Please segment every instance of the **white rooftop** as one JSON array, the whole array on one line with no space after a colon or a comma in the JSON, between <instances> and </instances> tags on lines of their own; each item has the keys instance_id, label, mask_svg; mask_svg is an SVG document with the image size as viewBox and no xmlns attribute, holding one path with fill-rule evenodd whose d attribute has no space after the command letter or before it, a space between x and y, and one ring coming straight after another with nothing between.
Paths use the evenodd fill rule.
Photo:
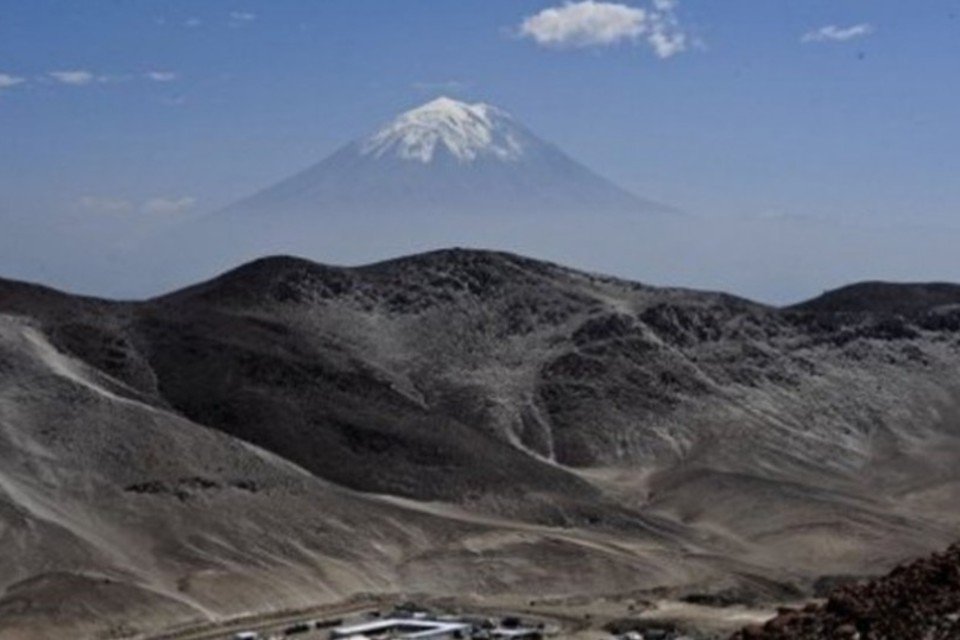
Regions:
<instances>
[{"instance_id":1,"label":"white rooftop","mask_svg":"<svg viewBox=\"0 0 960 640\"><path fill-rule=\"evenodd\" d=\"M341 638L359 635L366 635L386 632L392 629L404 629L398 636L407 640L415 640L432 636L448 634L469 629L470 625L463 622L443 621L409 618L386 618L332 629L333 636Z\"/></svg>"}]
</instances>

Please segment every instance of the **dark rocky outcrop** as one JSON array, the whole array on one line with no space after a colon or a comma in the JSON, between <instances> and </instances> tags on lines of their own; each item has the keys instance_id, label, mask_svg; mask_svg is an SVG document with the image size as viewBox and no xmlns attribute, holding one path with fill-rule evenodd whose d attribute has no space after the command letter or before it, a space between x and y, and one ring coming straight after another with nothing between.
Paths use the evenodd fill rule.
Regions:
<instances>
[{"instance_id":1,"label":"dark rocky outcrop","mask_svg":"<svg viewBox=\"0 0 960 640\"><path fill-rule=\"evenodd\" d=\"M946 551L896 568L884 577L841 586L835 589L824 604L813 604L800 609L783 610L779 615L765 624L749 627L732 636L732 640L896 640L906 638L933 640L953 640L960 637L960 545L954 545Z\"/></svg>"}]
</instances>

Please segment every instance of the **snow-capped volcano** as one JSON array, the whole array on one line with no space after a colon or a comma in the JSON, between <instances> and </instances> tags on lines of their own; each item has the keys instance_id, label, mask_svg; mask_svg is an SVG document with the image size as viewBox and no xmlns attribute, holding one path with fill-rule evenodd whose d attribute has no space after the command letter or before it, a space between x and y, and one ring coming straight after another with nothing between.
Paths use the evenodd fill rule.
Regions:
<instances>
[{"instance_id":1,"label":"snow-capped volcano","mask_svg":"<svg viewBox=\"0 0 960 640\"><path fill-rule=\"evenodd\" d=\"M368 136L347 145L311 168L228 208L224 213L249 218L268 218L273 225L282 222L293 227L301 222L333 219L339 216L404 216L410 214L467 215L533 215L561 213L589 216L600 213L642 213L663 210L667 208L638 198L584 167L550 144L538 138L505 111L485 103L467 104L444 96L403 113Z\"/></svg>"},{"instance_id":2,"label":"snow-capped volcano","mask_svg":"<svg viewBox=\"0 0 960 640\"><path fill-rule=\"evenodd\" d=\"M483 103L472 104L441 97L401 114L297 174L213 214L186 223L147 251L169 275L171 255L183 256L174 282L182 282L267 254L294 254L329 262L373 261L388 256L452 246L490 247L558 256L587 252L586 265L604 250L599 247L611 238L658 236L657 225L674 219L674 215L650 216L674 210L638 197L603 178L538 137L503 109Z\"/></svg>"},{"instance_id":3,"label":"snow-capped volcano","mask_svg":"<svg viewBox=\"0 0 960 640\"><path fill-rule=\"evenodd\" d=\"M430 163L438 150L445 151L462 162L470 162L487 155L507 162L518 160L523 157L525 135L506 112L482 103L468 104L445 97L441 97L403 114L361 143L361 153L381 158L392 154L399 158Z\"/></svg>"}]
</instances>

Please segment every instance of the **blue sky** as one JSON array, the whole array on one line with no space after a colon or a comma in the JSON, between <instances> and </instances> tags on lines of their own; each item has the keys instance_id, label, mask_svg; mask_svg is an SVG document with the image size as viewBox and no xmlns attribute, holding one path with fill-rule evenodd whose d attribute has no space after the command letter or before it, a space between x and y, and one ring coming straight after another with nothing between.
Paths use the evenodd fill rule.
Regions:
<instances>
[{"instance_id":1,"label":"blue sky","mask_svg":"<svg viewBox=\"0 0 960 640\"><path fill-rule=\"evenodd\" d=\"M137 0L0 0L0 219L9 231L0 264L4 274L90 290L99 283L79 279L69 260L38 260L46 241L125 242L179 217L201 215L307 166L401 111L442 94L497 104L584 163L637 193L712 220L807 219L834 229L867 228L904 236L919 237L901 252L918 255L917 262L876 270L878 277L960 279L950 268L924 268L923 237L954 233L960 194L957 153L960 145L960 3L937 0L909 4L900 0L678 0L670 10L684 50L660 56L645 32L601 41L541 42L521 24L562 2L519 0L436 2L405 0ZM850 267L784 287L783 296L798 295L864 275L877 258L865 258ZM776 281L763 284L677 272L679 284L722 285L776 299ZM614 4L656 13L653 0ZM643 277L642 269L621 265L630 277Z\"/></svg>"}]
</instances>

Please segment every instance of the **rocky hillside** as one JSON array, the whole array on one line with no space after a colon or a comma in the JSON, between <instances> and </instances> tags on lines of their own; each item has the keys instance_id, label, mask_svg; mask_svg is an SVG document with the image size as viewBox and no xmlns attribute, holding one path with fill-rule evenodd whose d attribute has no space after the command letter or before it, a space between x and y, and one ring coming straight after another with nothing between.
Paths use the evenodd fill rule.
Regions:
<instances>
[{"instance_id":1,"label":"rocky hillside","mask_svg":"<svg viewBox=\"0 0 960 640\"><path fill-rule=\"evenodd\" d=\"M955 545L945 552L898 567L889 574L879 579L837 588L823 605L811 605L800 610L787 609L763 626L752 626L734 635L732 640L876 640L907 638L922 638L932 640L950 640L960 637L960 546Z\"/></svg>"},{"instance_id":2,"label":"rocky hillside","mask_svg":"<svg viewBox=\"0 0 960 640\"><path fill-rule=\"evenodd\" d=\"M733 589L758 595L808 592L824 575L872 573L945 545L955 536L960 496L960 293L951 287L866 285L783 310L723 294L655 288L501 253L447 250L356 268L336 268L286 256L259 260L191 288L139 303L79 298L33 285L0 281L0 535L21 552L0 559L0 618L20 629L51 605L63 615L126 621L128 609L156 611L156 622L338 598L360 591L596 593L657 587L704 592ZM85 592L80 603L61 596L72 581L103 579L131 598Z\"/></svg>"}]
</instances>

